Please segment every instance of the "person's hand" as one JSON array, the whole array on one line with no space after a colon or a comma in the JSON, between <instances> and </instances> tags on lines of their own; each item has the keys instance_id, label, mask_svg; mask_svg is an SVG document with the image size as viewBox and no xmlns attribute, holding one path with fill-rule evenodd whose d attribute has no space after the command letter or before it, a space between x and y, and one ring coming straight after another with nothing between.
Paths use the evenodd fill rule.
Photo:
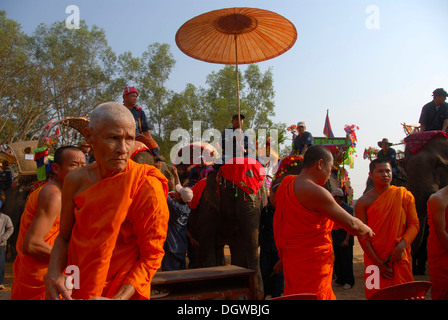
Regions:
<instances>
[{"instance_id":1,"label":"person's hand","mask_svg":"<svg viewBox=\"0 0 448 320\"><path fill-rule=\"evenodd\" d=\"M283 264L281 259L279 259L279 261L274 265L273 269L276 274L280 274L278 273L282 272L283 268Z\"/></svg>"},{"instance_id":2,"label":"person's hand","mask_svg":"<svg viewBox=\"0 0 448 320\"><path fill-rule=\"evenodd\" d=\"M194 247L199 247L199 242L193 238L190 238L191 245Z\"/></svg>"},{"instance_id":3,"label":"person's hand","mask_svg":"<svg viewBox=\"0 0 448 320\"><path fill-rule=\"evenodd\" d=\"M358 236L360 242L366 242L371 240L375 234L374 233L371 228L365 224L362 226L362 230L360 233L361 236L360 237Z\"/></svg>"},{"instance_id":4,"label":"person's hand","mask_svg":"<svg viewBox=\"0 0 448 320\"><path fill-rule=\"evenodd\" d=\"M66 284L66 279L69 277L60 273L58 274L52 274L48 273L44 276L45 288L45 300L60 300L61 298L67 300L72 300L71 296L72 292L71 290L67 289Z\"/></svg>"},{"instance_id":5,"label":"person's hand","mask_svg":"<svg viewBox=\"0 0 448 320\"><path fill-rule=\"evenodd\" d=\"M174 164L170 167L172 168L172 172L175 174L177 174L178 173L177 168Z\"/></svg>"},{"instance_id":6,"label":"person's hand","mask_svg":"<svg viewBox=\"0 0 448 320\"><path fill-rule=\"evenodd\" d=\"M398 261L402 259L403 253L406 247L404 241L402 241L396 245L392 250L390 254L390 264L393 265L397 263Z\"/></svg>"},{"instance_id":7,"label":"person's hand","mask_svg":"<svg viewBox=\"0 0 448 320\"><path fill-rule=\"evenodd\" d=\"M387 279L391 279L393 276L393 271L392 267L388 264L389 259L388 259L379 266L380 271L380 275L384 278Z\"/></svg>"},{"instance_id":8,"label":"person's hand","mask_svg":"<svg viewBox=\"0 0 448 320\"><path fill-rule=\"evenodd\" d=\"M349 244L349 239L345 238L347 239L344 239L344 240L341 244L340 246L343 247L347 247Z\"/></svg>"}]
</instances>

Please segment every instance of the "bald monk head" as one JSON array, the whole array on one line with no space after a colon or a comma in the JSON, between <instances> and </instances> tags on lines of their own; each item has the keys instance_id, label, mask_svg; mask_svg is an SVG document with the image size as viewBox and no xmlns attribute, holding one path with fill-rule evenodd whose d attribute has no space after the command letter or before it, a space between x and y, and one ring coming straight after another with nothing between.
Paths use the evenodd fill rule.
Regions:
<instances>
[{"instance_id":1,"label":"bald monk head","mask_svg":"<svg viewBox=\"0 0 448 320\"><path fill-rule=\"evenodd\" d=\"M312 181L319 185L324 185L329 178L331 174L331 170L333 165L333 157L330 151L326 147L318 145L312 145L307 151L304 156L303 166L302 170L308 173L312 177Z\"/></svg>"},{"instance_id":2,"label":"bald monk head","mask_svg":"<svg viewBox=\"0 0 448 320\"><path fill-rule=\"evenodd\" d=\"M131 113L127 108L120 104L115 102L108 102L100 105L93 110L90 120L88 128L86 128L84 133L87 143L92 146L95 158L100 174L101 178L107 177L123 171L125 168L134 149L135 133L135 121Z\"/></svg>"}]
</instances>

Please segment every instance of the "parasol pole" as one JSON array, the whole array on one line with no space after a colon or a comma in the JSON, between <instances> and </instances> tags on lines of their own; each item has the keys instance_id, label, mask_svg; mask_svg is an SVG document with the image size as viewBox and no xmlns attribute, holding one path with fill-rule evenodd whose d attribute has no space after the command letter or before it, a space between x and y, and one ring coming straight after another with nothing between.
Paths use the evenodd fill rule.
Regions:
<instances>
[{"instance_id":1,"label":"parasol pole","mask_svg":"<svg viewBox=\"0 0 448 320\"><path fill-rule=\"evenodd\" d=\"M239 83L238 66L238 62L237 37L237 33L234 34L235 44L235 48L236 66L236 78L237 96L238 114L238 120L240 124L240 107L239 88Z\"/></svg>"}]
</instances>

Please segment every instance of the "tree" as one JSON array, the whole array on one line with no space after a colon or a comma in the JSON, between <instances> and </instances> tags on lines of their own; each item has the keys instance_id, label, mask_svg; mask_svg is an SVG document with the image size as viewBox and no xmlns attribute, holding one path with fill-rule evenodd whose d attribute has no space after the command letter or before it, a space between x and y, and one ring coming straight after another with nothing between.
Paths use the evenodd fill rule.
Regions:
<instances>
[{"instance_id":1,"label":"tree","mask_svg":"<svg viewBox=\"0 0 448 320\"><path fill-rule=\"evenodd\" d=\"M275 95L273 85L273 79L272 68L269 68L265 73L261 73L259 66L254 64L249 65L244 74L244 79L247 84L247 91L245 94L244 99L247 104L247 108L250 112L249 113L251 120L252 127L257 128L263 127L266 128L270 128L273 123L268 117L275 116L273 99Z\"/></svg>"},{"instance_id":2,"label":"tree","mask_svg":"<svg viewBox=\"0 0 448 320\"><path fill-rule=\"evenodd\" d=\"M213 72L206 77L206 82L209 87L206 92L206 112L208 115L209 119L205 119L208 123L210 127L222 130L229 126L233 114L237 113L238 108L236 79L236 67L227 64L225 67L217 72ZM239 77L241 80L239 85L240 93L240 108L242 114L248 114L248 109L244 97L244 88L245 86L244 79L239 73ZM248 116L248 121L251 121Z\"/></svg>"},{"instance_id":3,"label":"tree","mask_svg":"<svg viewBox=\"0 0 448 320\"><path fill-rule=\"evenodd\" d=\"M108 45L104 31L95 26L89 29L83 20L79 29L67 29L64 22L56 22L50 26L43 24L39 25L31 37L23 36L20 48L16 58L20 59L20 54L24 54L27 58L23 63L25 70L14 69L14 59L10 56L5 59L9 71L14 73L14 77L8 77L5 81L15 88L14 92L2 91L2 115L7 110L11 110L4 121L15 124L3 127L2 138L3 143L37 138L43 126L49 121L54 121L62 119L68 116L88 116L91 110L101 102L112 100L111 92L117 89L110 89L115 85L111 80L113 76L116 56ZM13 28L15 23L5 20L2 13L2 22L9 23L9 28ZM15 40L10 36L1 34L8 40ZM15 25L16 31L20 29Z\"/></svg>"},{"instance_id":4,"label":"tree","mask_svg":"<svg viewBox=\"0 0 448 320\"><path fill-rule=\"evenodd\" d=\"M209 129L215 129L219 132L230 126L232 115L237 113L238 107L236 83L236 66L227 65L218 71L207 75L206 80L207 88L198 88L191 84L187 84L185 90L180 93L172 93L165 106L163 126L165 133L165 139L160 139L161 151L165 157L169 155L173 145L179 145L177 141L169 141L169 133L178 128L185 129L178 132L189 133L189 142L196 142L204 137L194 137L192 133L200 128L194 128L194 123L201 128L202 134ZM256 65L250 65L244 73L239 75L240 81L240 103L241 113L245 115L245 129L252 129L257 134L253 141L258 140L258 129L265 129L266 136L262 136L260 140L261 148L265 147L269 135L274 134L277 143L281 143L284 139L284 124L274 124L270 118L274 113L274 97L272 69L262 73ZM277 130L277 135L270 131L272 129ZM204 142L217 142L208 140Z\"/></svg>"},{"instance_id":5,"label":"tree","mask_svg":"<svg viewBox=\"0 0 448 320\"><path fill-rule=\"evenodd\" d=\"M0 114L1 118L0 125L0 141L3 142L9 140L10 134L15 125L11 118L14 113L15 106L15 102L19 97L22 88L26 83L24 80L25 76L29 69L29 65L27 57L27 45L28 37L22 32L20 24L13 20L6 18L6 11L0 11L0 101Z\"/></svg>"},{"instance_id":6,"label":"tree","mask_svg":"<svg viewBox=\"0 0 448 320\"><path fill-rule=\"evenodd\" d=\"M155 43L148 46L147 50L143 52L141 60L142 64L137 81L139 88L145 88L141 91L139 99L141 103L145 105L149 111L148 117L150 122L155 125L151 133L156 139L162 140L166 139L166 132L163 126L164 108L172 92L164 86L175 64L175 61L171 52L169 44L163 44Z\"/></svg>"},{"instance_id":7,"label":"tree","mask_svg":"<svg viewBox=\"0 0 448 320\"><path fill-rule=\"evenodd\" d=\"M240 107L241 113L245 115L245 127L255 129L263 127L268 128L272 126L272 121L268 118L274 115L274 95L272 70L270 69L263 74L257 64L251 64L247 68L243 76L239 70L239 77L240 81L239 85ZM206 82L209 86L207 93L208 111L211 118L211 125L217 128L223 129L229 125L233 114L237 113L238 107L236 81L236 67L231 65L226 65L224 68L207 76Z\"/></svg>"}]
</instances>

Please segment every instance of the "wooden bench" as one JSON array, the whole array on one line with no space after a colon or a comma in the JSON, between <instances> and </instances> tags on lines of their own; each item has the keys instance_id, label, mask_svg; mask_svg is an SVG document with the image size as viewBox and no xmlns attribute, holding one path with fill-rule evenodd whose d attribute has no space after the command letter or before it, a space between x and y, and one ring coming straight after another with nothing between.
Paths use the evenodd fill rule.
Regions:
<instances>
[{"instance_id":1,"label":"wooden bench","mask_svg":"<svg viewBox=\"0 0 448 320\"><path fill-rule=\"evenodd\" d=\"M154 276L151 283L152 291L157 290L161 292L168 292L168 295L159 298L162 300L192 300L215 299L229 299L233 300L244 299L255 299L254 277L255 271L231 265L206 268L191 269L176 271L158 271Z\"/></svg>"}]
</instances>

